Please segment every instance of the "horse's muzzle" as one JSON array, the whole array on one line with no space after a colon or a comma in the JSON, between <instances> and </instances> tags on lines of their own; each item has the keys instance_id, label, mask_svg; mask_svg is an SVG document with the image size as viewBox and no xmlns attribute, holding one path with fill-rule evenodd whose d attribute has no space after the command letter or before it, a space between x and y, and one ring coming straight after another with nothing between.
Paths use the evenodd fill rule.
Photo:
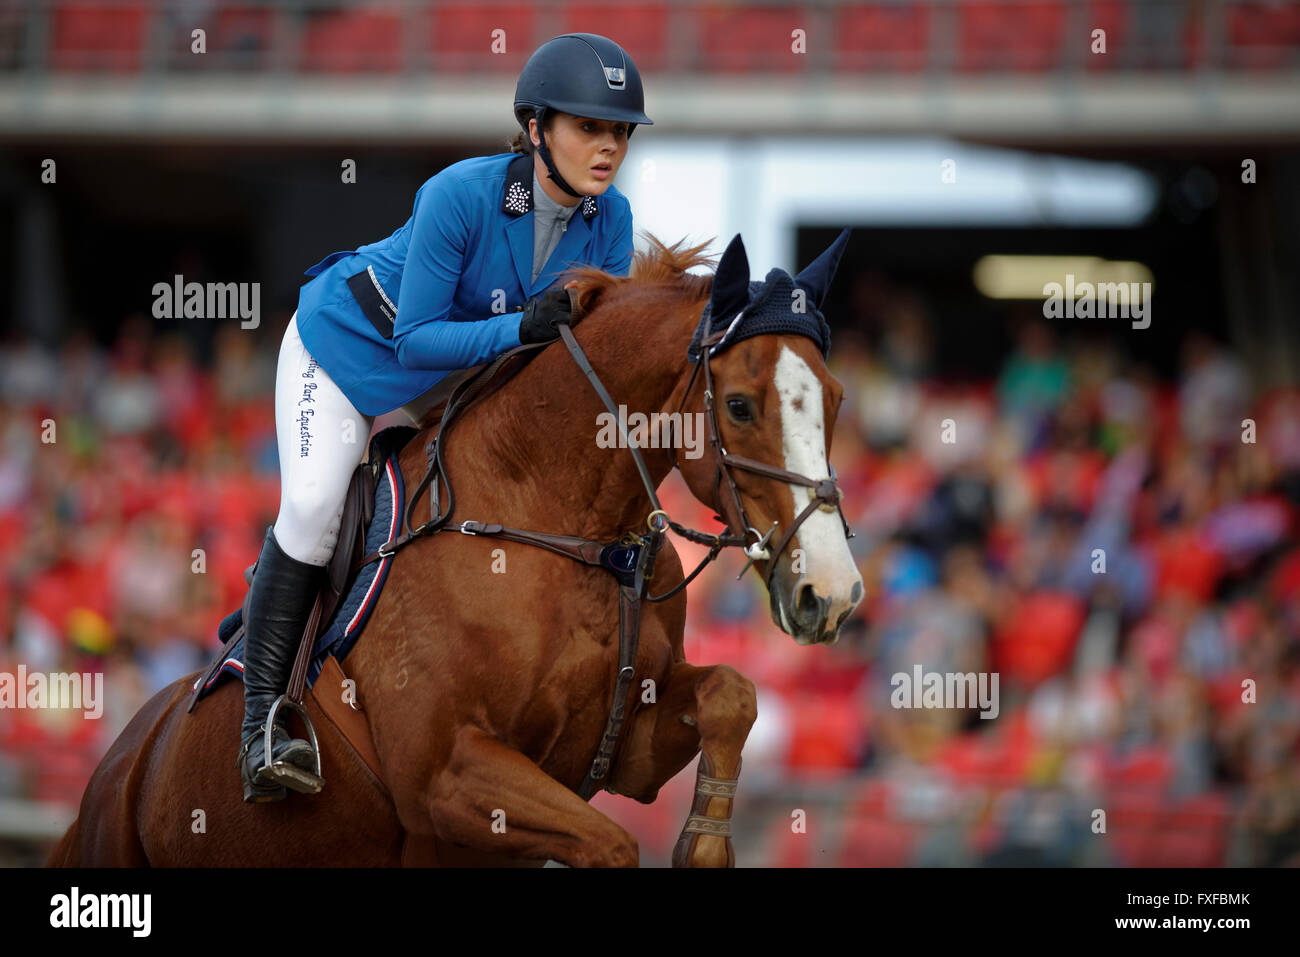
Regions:
<instances>
[{"instance_id":1,"label":"horse's muzzle","mask_svg":"<svg viewBox=\"0 0 1300 957\"><path fill-rule=\"evenodd\" d=\"M802 576L791 589L779 584L770 593L773 621L802 645L819 644L834 644L838 638L840 629L861 599L863 589L861 579L854 582L844 595L823 595L809 576Z\"/></svg>"}]
</instances>

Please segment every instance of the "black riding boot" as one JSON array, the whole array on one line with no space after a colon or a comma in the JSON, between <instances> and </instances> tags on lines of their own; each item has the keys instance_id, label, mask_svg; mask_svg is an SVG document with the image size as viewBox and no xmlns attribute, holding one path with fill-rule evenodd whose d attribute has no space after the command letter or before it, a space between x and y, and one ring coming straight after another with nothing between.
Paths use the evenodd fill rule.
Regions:
<instances>
[{"instance_id":1,"label":"black riding boot","mask_svg":"<svg viewBox=\"0 0 1300 957\"><path fill-rule=\"evenodd\" d=\"M295 656L324 574L324 567L296 561L281 550L270 527L268 531L253 575L244 640L244 671L245 711L241 732L242 745L237 760L241 770L245 802L273 801L286 797L285 786L304 793L316 793L320 786L315 774L315 757L309 742L291 738L283 727L285 711L278 711L273 732L271 762L265 760L265 722L274 701L285 692Z\"/></svg>"}]
</instances>

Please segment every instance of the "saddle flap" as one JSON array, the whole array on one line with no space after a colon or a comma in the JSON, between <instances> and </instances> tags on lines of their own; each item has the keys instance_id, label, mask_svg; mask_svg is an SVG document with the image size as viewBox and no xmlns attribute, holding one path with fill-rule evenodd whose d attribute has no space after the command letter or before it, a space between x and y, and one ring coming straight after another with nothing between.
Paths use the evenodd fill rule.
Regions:
<instances>
[{"instance_id":1,"label":"saddle flap","mask_svg":"<svg viewBox=\"0 0 1300 957\"><path fill-rule=\"evenodd\" d=\"M380 784L384 787L379 758L370 731L368 721L356 698L355 685L349 685L347 677L338 661L331 655L326 657L319 676L309 693L314 699L318 708L338 729Z\"/></svg>"}]
</instances>

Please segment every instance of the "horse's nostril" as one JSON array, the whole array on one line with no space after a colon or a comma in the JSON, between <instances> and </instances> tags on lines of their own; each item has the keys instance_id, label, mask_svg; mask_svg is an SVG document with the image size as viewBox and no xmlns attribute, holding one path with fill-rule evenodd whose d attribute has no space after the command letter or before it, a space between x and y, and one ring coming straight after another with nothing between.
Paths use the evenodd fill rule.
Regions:
<instances>
[{"instance_id":1,"label":"horse's nostril","mask_svg":"<svg viewBox=\"0 0 1300 957\"><path fill-rule=\"evenodd\" d=\"M815 590L811 583L805 583L796 589L795 615L804 620L816 620L821 613L824 602L816 595Z\"/></svg>"},{"instance_id":2,"label":"horse's nostril","mask_svg":"<svg viewBox=\"0 0 1300 957\"><path fill-rule=\"evenodd\" d=\"M851 601L856 604L861 598L863 590L863 585L860 580L853 585L851 592Z\"/></svg>"}]
</instances>

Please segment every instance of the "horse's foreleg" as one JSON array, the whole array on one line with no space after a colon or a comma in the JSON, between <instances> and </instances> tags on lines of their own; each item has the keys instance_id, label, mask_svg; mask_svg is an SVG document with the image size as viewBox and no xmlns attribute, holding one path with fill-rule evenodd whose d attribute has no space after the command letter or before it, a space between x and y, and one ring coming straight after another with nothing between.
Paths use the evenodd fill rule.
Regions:
<instances>
[{"instance_id":1,"label":"horse's foreleg","mask_svg":"<svg viewBox=\"0 0 1300 957\"><path fill-rule=\"evenodd\" d=\"M611 790L650 804L661 786L689 762L698 750L702 753L697 771L696 792L690 816L674 848L673 866L734 866L734 852L730 838L730 819L743 746L757 714L755 690L752 682L727 665L700 667L681 662L675 664L655 704L641 709L635 717L611 781Z\"/></svg>"},{"instance_id":2,"label":"horse's foreleg","mask_svg":"<svg viewBox=\"0 0 1300 957\"><path fill-rule=\"evenodd\" d=\"M741 751L757 715L755 687L752 682L728 666L718 665L706 670L694 687L697 711L696 718L701 750L695 793L690 816L674 848L672 862L676 867L733 867L735 860L730 834L730 822L736 785L741 765Z\"/></svg>"},{"instance_id":3,"label":"horse's foreleg","mask_svg":"<svg viewBox=\"0 0 1300 957\"><path fill-rule=\"evenodd\" d=\"M435 833L441 839L501 855L538 860L552 859L574 867L639 865L638 843L628 832L543 771L526 756L476 729L462 731L449 763L433 784L428 802Z\"/></svg>"}]
</instances>

